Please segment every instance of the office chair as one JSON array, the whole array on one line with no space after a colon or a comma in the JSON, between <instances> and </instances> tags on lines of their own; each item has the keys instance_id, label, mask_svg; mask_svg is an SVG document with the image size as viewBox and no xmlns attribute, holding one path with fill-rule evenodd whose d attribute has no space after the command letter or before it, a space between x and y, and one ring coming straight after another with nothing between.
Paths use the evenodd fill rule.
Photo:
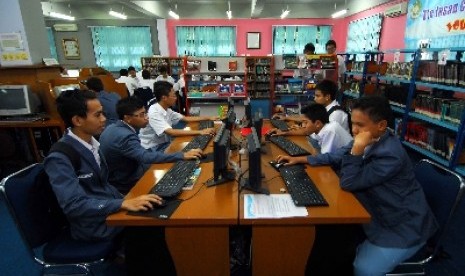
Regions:
<instances>
[{"instance_id":1,"label":"office chair","mask_svg":"<svg viewBox=\"0 0 465 276\"><path fill-rule=\"evenodd\" d=\"M44 274L49 270L64 269L78 270L85 274L92 274L91 266L102 263L118 248L113 241L96 241L88 242L71 239L67 221L59 206L42 164L36 163L4 178L0 185L1 194L4 198L15 221L21 237L31 254L32 258L42 266Z\"/></svg>"},{"instance_id":2,"label":"office chair","mask_svg":"<svg viewBox=\"0 0 465 276\"><path fill-rule=\"evenodd\" d=\"M422 250L409 260L397 266L395 270L385 275L426 275L424 269L425 265L443 256L447 256L447 252L443 249L443 239L447 234L448 227L453 218L458 205L463 195L465 188L465 183L463 178L456 173L427 159L423 159L418 162L414 169L416 178L422 187L429 205L439 225L439 228L435 235L429 239L426 245Z\"/></svg>"}]
</instances>

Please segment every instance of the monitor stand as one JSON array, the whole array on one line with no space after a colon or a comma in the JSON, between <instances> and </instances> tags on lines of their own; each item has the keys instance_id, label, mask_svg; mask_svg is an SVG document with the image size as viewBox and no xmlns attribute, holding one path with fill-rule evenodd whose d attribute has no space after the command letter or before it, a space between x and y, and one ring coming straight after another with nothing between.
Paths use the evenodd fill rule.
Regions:
<instances>
[{"instance_id":1,"label":"monitor stand","mask_svg":"<svg viewBox=\"0 0 465 276\"><path fill-rule=\"evenodd\" d=\"M242 188L256 193L269 195L270 193L268 189L261 187L256 187L250 183L250 180L246 178L242 178L240 185Z\"/></svg>"},{"instance_id":2,"label":"monitor stand","mask_svg":"<svg viewBox=\"0 0 465 276\"><path fill-rule=\"evenodd\" d=\"M235 180L235 177L236 175L234 171L227 171L225 172L220 174L220 176L217 180L213 179L207 181L206 186L209 187L215 186L218 185L225 183L229 181Z\"/></svg>"}]
</instances>

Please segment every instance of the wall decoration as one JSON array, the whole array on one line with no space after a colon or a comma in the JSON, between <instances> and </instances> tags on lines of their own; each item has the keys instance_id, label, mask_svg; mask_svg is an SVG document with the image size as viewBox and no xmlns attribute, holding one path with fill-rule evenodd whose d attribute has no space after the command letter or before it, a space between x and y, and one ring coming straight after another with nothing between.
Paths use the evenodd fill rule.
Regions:
<instances>
[{"instance_id":1,"label":"wall decoration","mask_svg":"<svg viewBox=\"0 0 465 276\"><path fill-rule=\"evenodd\" d=\"M64 39L62 40L63 46L64 55L66 59L80 59L80 53L79 46L77 38L72 38L68 39Z\"/></svg>"},{"instance_id":2,"label":"wall decoration","mask_svg":"<svg viewBox=\"0 0 465 276\"><path fill-rule=\"evenodd\" d=\"M358 52L375 51L379 50L379 46L381 31L383 17L380 13L369 17L357 20L351 21L349 24L348 36L347 41L346 52L350 53L353 52ZM358 55L356 60L364 60L364 55Z\"/></svg>"},{"instance_id":3,"label":"wall decoration","mask_svg":"<svg viewBox=\"0 0 465 276\"><path fill-rule=\"evenodd\" d=\"M247 35L247 49L260 49L260 32L248 32Z\"/></svg>"}]
</instances>

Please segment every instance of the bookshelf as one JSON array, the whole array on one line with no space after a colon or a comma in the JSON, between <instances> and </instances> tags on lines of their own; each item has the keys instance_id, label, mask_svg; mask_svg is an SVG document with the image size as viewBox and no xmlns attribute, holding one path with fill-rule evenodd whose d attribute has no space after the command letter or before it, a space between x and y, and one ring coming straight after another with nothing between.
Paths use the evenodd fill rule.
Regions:
<instances>
[{"instance_id":1,"label":"bookshelf","mask_svg":"<svg viewBox=\"0 0 465 276\"><path fill-rule=\"evenodd\" d=\"M246 90L251 100L252 111L254 113L259 110L265 118L269 118L272 113L272 100L274 97L274 58L271 56L246 56L245 61L247 76L247 80L246 82L247 86Z\"/></svg>"},{"instance_id":2,"label":"bookshelf","mask_svg":"<svg viewBox=\"0 0 465 276\"><path fill-rule=\"evenodd\" d=\"M156 57L142 57L141 60L142 68L149 70L152 78L156 78L160 74L159 70L160 66L164 65L167 66L168 74L176 80L178 80L183 71L182 72L184 63L183 58L179 57L160 57L154 56Z\"/></svg>"}]
</instances>

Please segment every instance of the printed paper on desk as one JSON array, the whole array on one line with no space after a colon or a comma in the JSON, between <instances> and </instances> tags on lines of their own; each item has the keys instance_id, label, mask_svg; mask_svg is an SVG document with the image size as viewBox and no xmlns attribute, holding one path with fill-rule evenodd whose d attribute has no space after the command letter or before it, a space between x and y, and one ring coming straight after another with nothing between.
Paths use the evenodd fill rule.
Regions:
<instances>
[{"instance_id":1,"label":"printed paper on desk","mask_svg":"<svg viewBox=\"0 0 465 276\"><path fill-rule=\"evenodd\" d=\"M276 194L266 195L246 194L244 197L244 219L269 218L299 217L303 217L308 216L307 208L303 207L299 207L295 206L289 194Z\"/></svg>"}]
</instances>

